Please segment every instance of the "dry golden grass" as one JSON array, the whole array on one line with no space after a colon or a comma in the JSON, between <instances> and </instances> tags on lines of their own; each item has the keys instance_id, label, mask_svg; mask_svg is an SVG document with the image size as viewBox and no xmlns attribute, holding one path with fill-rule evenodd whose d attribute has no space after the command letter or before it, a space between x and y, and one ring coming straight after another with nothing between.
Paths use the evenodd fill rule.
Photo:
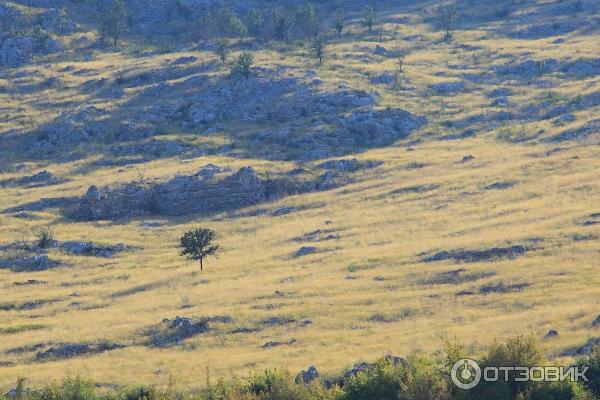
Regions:
<instances>
[{"instance_id":1,"label":"dry golden grass","mask_svg":"<svg viewBox=\"0 0 600 400\"><path fill-rule=\"evenodd\" d=\"M456 337L479 353L493 340L523 333L542 337L550 329L558 329L560 337L542 341L549 356L566 361L560 354L600 334L590 323L600 312L600 279L598 239L574 242L572 235L600 234L597 227L580 225L592 213L600 212L599 147L576 142L561 143L561 151L546 154L555 144L507 144L496 137L504 132L529 134L543 128L547 137L564 129L543 121L524 125L502 124L471 139L439 142L433 138L460 130L443 127L442 122L481 113L490 101L484 94L493 87L478 83L471 92L447 97L434 96L428 88L432 83L456 79L455 65L468 64L480 72L504 61L500 56L530 51L532 58L592 57L600 44L598 36L574 36L558 46L548 40L522 41L496 37L481 31L458 31L457 40L483 49L455 54L456 45L439 42L439 33L427 32L424 42L406 42L400 37L418 33L419 26L404 25L400 34L387 35L384 45L389 49L411 48L405 66L406 88L372 87L366 73L394 72L396 61L374 58L372 64L343 56L349 53L363 54L376 43L346 40L330 44L326 64L317 70L326 90L344 79L350 86L381 92L381 106L399 107L429 117L429 124L414 136L424 139L409 151L405 145L370 150L356 157L385 161L384 167L359 173L355 184L331 191L291 196L267 206L309 206L303 210L282 217L168 218L160 228L142 227L142 219L121 222L75 223L52 211L35 213L40 219L28 221L0 214L0 243L28 237L34 227L51 223L59 240L88 240L108 244L121 243L142 248L108 259L51 254L65 263L61 268L35 273L14 273L0 268L0 304L55 298L55 302L27 311L0 311L0 329L34 323L48 326L40 330L0 335L0 361L13 361L16 365L0 368L0 387L12 384L18 376L27 376L37 384L69 374L86 375L101 383L166 382L172 374L181 386L202 386L207 365L213 376L240 376L269 367L289 367L293 372L313 364L332 374L360 359L372 359L384 353L435 352L442 348L441 337ZM136 167L109 167L74 173L95 158L59 164L28 164L31 172L43 168L70 181L54 186L33 189L1 188L0 209L47 197L81 195L90 184L111 185L138 179L140 173L149 178L167 179L178 173L190 173L210 162L233 169L250 164L260 173L290 170L292 163L204 156L183 163L176 159L152 161ZM70 61L28 67L35 82L58 74L63 84L60 88L23 95L0 94L4 114L1 121L14 128L33 127L51 121L64 108L42 108L38 104L91 100L77 89L88 78L58 73L67 65L95 70L94 79L115 77L124 70L150 70L160 67L165 55L140 59L126 54L97 54L94 62ZM177 314L190 317L231 315L234 325L214 325L214 331L187 340L182 346L161 350L144 346L143 330ZM42 363L32 361L33 353L10 355L7 350L38 343L93 342L106 339L123 344L128 348L70 360ZM534 250L517 259L461 264L452 262L422 263L420 253L464 248L475 249L512 244L533 244L532 238L542 238ZM205 271L178 256L177 239L187 228L208 226L218 231L222 254L208 262ZM599 77L582 80L562 80L551 90L532 85L520 87L511 101L521 105L551 93L570 97L598 90ZM283 56L271 50L256 54L257 66L286 65L300 72L315 66L306 49L296 49ZM290 257L303 243L292 240L313 230L335 228L337 239L314 244L320 252L300 258ZM460 284L429 285L424 282L440 273L459 268L496 275ZM529 283L530 287L515 293L461 296L456 293L496 282ZM234 328L259 326L261 320L274 316L311 320L313 325L269 327L254 333L230 333ZM390 194L398 188L435 184L438 188L420 193ZM168 58L194 54L201 64L216 57L202 52L169 53ZM503 190L483 190L486 185L501 181L515 181L514 187ZM12 283L33 278L49 282L45 286L17 287ZM577 112L578 124L594 118L599 107ZM267 341L298 341L268 350L260 347ZM97 100L97 106L116 111L119 102ZM401 314L393 323L370 321L377 313L388 319ZM467 153L476 157L470 163L459 162ZM219 136L194 140L229 140ZM6 172L3 179L25 174ZM134 96L137 89L126 89L127 97ZM410 168L411 163L423 163L423 168ZM182 310L182 304L191 304L194 308Z\"/></svg>"}]
</instances>

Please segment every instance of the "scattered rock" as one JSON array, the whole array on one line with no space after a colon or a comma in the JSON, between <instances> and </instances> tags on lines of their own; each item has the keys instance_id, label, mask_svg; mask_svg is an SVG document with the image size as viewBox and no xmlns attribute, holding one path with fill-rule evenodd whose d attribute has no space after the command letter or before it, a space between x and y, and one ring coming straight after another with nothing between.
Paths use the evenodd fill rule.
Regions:
<instances>
[{"instance_id":1,"label":"scattered rock","mask_svg":"<svg viewBox=\"0 0 600 400\"><path fill-rule=\"evenodd\" d=\"M37 255L22 257L10 257L0 260L0 268L4 268L9 269L15 272L36 272L48 270L56 267L60 265L60 261L50 259L47 255L43 254L44 255Z\"/></svg>"},{"instance_id":2,"label":"scattered rock","mask_svg":"<svg viewBox=\"0 0 600 400\"><path fill-rule=\"evenodd\" d=\"M393 195L396 194L403 194L422 193L434 190L440 187L438 186L440 185L418 185L414 186L410 186L397 189L394 190L388 193Z\"/></svg>"},{"instance_id":3,"label":"scattered rock","mask_svg":"<svg viewBox=\"0 0 600 400\"><path fill-rule=\"evenodd\" d=\"M27 176L20 178L11 179L0 181L0 186L20 186L30 188L48 186L58 184L64 181L54 176L49 172L45 170L30 176Z\"/></svg>"},{"instance_id":4,"label":"scattered rock","mask_svg":"<svg viewBox=\"0 0 600 400\"><path fill-rule=\"evenodd\" d=\"M297 342L297 340L295 339L291 339L290 341L284 342L271 341L267 342L261 346L263 349L276 347L284 345L291 345Z\"/></svg>"},{"instance_id":5,"label":"scattered rock","mask_svg":"<svg viewBox=\"0 0 600 400\"><path fill-rule=\"evenodd\" d=\"M569 350L563 354L567 356L583 355L587 355L591 354L595 347L600 346L600 338L596 338L589 340L588 343L581 347L581 348Z\"/></svg>"},{"instance_id":6,"label":"scattered rock","mask_svg":"<svg viewBox=\"0 0 600 400\"><path fill-rule=\"evenodd\" d=\"M559 336L559 332L556 330L552 329L548 331L545 336L546 339L555 337Z\"/></svg>"},{"instance_id":7,"label":"scattered rock","mask_svg":"<svg viewBox=\"0 0 600 400\"><path fill-rule=\"evenodd\" d=\"M385 56L388 54L388 50L384 47L380 45L376 45L374 52L376 55Z\"/></svg>"},{"instance_id":8,"label":"scattered rock","mask_svg":"<svg viewBox=\"0 0 600 400\"><path fill-rule=\"evenodd\" d=\"M485 294L496 293L505 294L503 293L519 292L531 285L528 283L506 284L502 282L498 282L500 283L489 285L485 285L480 288L480 293Z\"/></svg>"},{"instance_id":9,"label":"scattered rock","mask_svg":"<svg viewBox=\"0 0 600 400\"><path fill-rule=\"evenodd\" d=\"M295 381L296 384L304 383L307 384L317 379L320 375L316 367L314 366L310 366L307 370L303 370L296 376Z\"/></svg>"},{"instance_id":10,"label":"scattered rock","mask_svg":"<svg viewBox=\"0 0 600 400\"><path fill-rule=\"evenodd\" d=\"M600 315L598 315L594 320L592 323L592 326L595 327L600 327Z\"/></svg>"},{"instance_id":11,"label":"scattered rock","mask_svg":"<svg viewBox=\"0 0 600 400\"><path fill-rule=\"evenodd\" d=\"M488 185L484 187L484 190L502 190L512 188L515 184L515 182L510 181L506 181L504 182L496 182L492 184Z\"/></svg>"},{"instance_id":12,"label":"scattered rock","mask_svg":"<svg viewBox=\"0 0 600 400\"><path fill-rule=\"evenodd\" d=\"M358 170L375 168L384 164L382 161L369 161L361 162L354 158L353 159L349 159L333 160L327 161L318 165L319 168L338 171L349 172L354 172Z\"/></svg>"},{"instance_id":13,"label":"scattered rock","mask_svg":"<svg viewBox=\"0 0 600 400\"><path fill-rule=\"evenodd\" d=\"M300 257L316 253L317 249L316 247L310 246L303 246L294 253L294 257Z\"/></svg>"},{"instance_id":14,"label":"scattered rock","mask_svg":"<svg viewBox=\"0 0 600 400\"><path fill-rule=\"evenodd\" d=\"M46 285L47 283L46 281L42 281L34 279L29 279L29 280L22 282L14 282L13 284L16 286L21 286L40 285Z\"/></svg>"},{"instance_id":15,"label":"scattered rock","mask_svg":"<svg viewBox=\"0 0 600 400\"><path fill-rule=\"evenodd\" d=\"M108 258L112 258L116 253L124 251L128 249L128 247L122 243L110 246L104 246L91 242L86 242L68 241L59 243L58 246L67 252L74 255L103 257Z\"/></svg>"},{"instance_id":16,"label":"scattered rock","mask_svg":"<svg viewBox=\"0 0 600 400\"><path fill-rule=\"evenodd\" d=\"M366 372L372 368L373 368L374 364L369 363L365 362L361 362L356 364L349 370L344 373L343 378L346 379L353 377L361 373ZM398 356L386 355L384 359L386 362L390 363L395 367L405 363L405 359Z\"/></svg>"},{"instance_id":17,"label":"scattered rock","mask_svg":"<svg viewBox=\"0 0 600 400\"><path fill-rule=\"evenodd\" d=\"M495 275L495 272L468 272L465 268L455 269L456 270L447 271L437 274L431 278L423 280L421 283L426 285L447 284L461 284L466 282L470 282L490 277Z\"/></svg>"},{"instance_id":18,"label":"scattered rock","mask_svg":"<svg viewBox=\"0 0 600 400\"><path fill-rule=\"evenodd\" d=\"M36 358L37 361L45 361L67 359L78 357L82 355L96 354L126 347L120 344L109 342L103 342L98 344L85 344L63 343L50 348L47 350L37 353Z\"/></svg>"},{"instance_id":19,"label":"scattered rock","mask_svg":"<svg viewBox=\"0 0 600 400\"><path fill-rule=\"evenodd\" d=\"M332 240L337 239L337 236L333 233L335 233L335 229L319 229L314 231L309 232L299 237L294 238L293 240L299 242L318 242Z\"/></svg>"},{"instance_id":20,"label":"scattered rock","mask_svg":"<svg viewBox=\"0 0 600 400\"><path fill-rule=\"evenodd\" d=\"M383 73L375 76L370 79L371 83L376 84L391 84L395 82L396 81L396 77L392 74L388 72Z\"/></svg>"},{"instance_id":21,"label":"scattered rock","mask_svg":"<svg viewBox=\"0 0 600 400\"><path fill-rule=\"evenodd\" d=\"M466 163L473 160L474 158L475 160L475 157L471 155L467 155L463 157L460 161L462 163Z\"/></svg>"},{"instance_id":22,"label":"scattered rock","mask_svg":"<svg viewBox=\"0 0 600 400\"><path fill-rule=\"evenodd\" d=\"M559 126L561 126L571 122L574 122L576 119L575 115L569 113L561 116L557 118L553 121L554 125Z\"/></svg>"},{"instance_id":23,"label":"scattered rock","mask_svg":"<svg viewBox=\"0 0 600 400\"><path fill-rule=\"evenodd\" d=\"M173 61L173 64L177 65L178 64L184 64L196 62L199 59L195 56L182 56L184 57L180 57Z\"/></svg>"},{"instance_id":24,"label":"scattered rock","mask_svg":"<svg viewBox=\"0 0 600 400\"><path fill-rule=\"evenodd\" d=\"M210 318L203 318L196 320L178 316L174 320L164 319L162 325L157 328L152 329L148 332L151 337L149 344L156 347L167 347L178 343L193 336L210 331L209 330L209 326Z\"/></svg>"},{"instance_id":25,"label":"scattered rock","mask_svg":"<svg viewBox=\"0 0 600 400\"><path fill-rule=\"evenodd\" d=\"M519 245L513 245L515 246L503 247L496 247L480 250L465 250L441 251L429 256L423 258L423 262L432 262L448 260L452 260L469 263L484 261L492 261L502 259L516 259L532 249Z\"/></svg>"},{"instance_id":26,"label":"scattered rock","mask_svg":"<svg viewBox=\"0 0 600 400\"><path fill-rule=\"evenodd\" d=\"M461 81L455 82L447 82L434 84L429 87L436 92L440 94L451 94L460 92L464 91L466 87L465 83Z\"/></svg>"}]
</instances>

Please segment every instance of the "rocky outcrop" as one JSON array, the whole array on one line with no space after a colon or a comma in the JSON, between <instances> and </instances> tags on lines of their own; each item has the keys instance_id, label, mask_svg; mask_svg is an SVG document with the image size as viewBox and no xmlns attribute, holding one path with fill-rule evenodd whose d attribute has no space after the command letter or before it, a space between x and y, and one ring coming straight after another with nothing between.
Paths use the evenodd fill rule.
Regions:
<instances>
[{"instance_id":1,"label":"rocky outcrop","mask_svg":"<svg viewBox=\"0 0 600 400\"><path fill-rule=\"evenodd\" d=\"M117 189L99 189L95 186L91 186L81 200L72 217L79 220L90 220L111 219L154 214L171 216L198 213L214 213L256 204L269 198L269 189L267 183L258 177L251 167L246 167L231 175L218 181L200 176L179 176L165 183L161 183L151 187L133 183Z\"/></svg>"},{"instance_id":2,"label":"rocky outcrop","mask_svg":"<svg viewBox=\"0 0 600 400\"><path fill-rule=\"evenodd\" d=\"M434 262L438 261L451 260L468 263L486 261L492 261L502 259L516 259L532 249L519 245L513 245L515 246L503 247L497 247L475 250L465 250L441 251L429 256L423 258L423 262Z\"/></svg>"},{"instance_id":3,"label":"rocky outcrop","mask_svg":"<svg viewBox=\"0 0 600 400\"><path fill-rule=\"evenodd\" d=\"M28 188L47 186L54 185L64 181L45 170L35 174L19 178L9 179L0 181L0 186L20 186Z\"/></svg>"},{"instance_id":4,"label":"rocky outcrop","mask_svg":"<svg viewBox=\"0 0 600 400\"><path fill-rule=\"evenodd\" d=\"M303 370L296 376L295 381L296 384L304 383L307 384L315 380L320 377L320 374L315 366L310 366L307 370Z\"/></svg>"},{"instance_id":5,"label":"rocky outcrop","mask_svg":"<svg viewBox=\"0 0 600 400\"><path fill-rule=\"evenodd\" d=\"M108 342L103 342L98 344L89 344L83 343L79 344L75 343L64 343L56 345L44 351L38 352L36 356L36 361L46 361L75 358L84 355L97 354L126 347L124 345Z\"/></svg>"},{"instance_id":6,"label":"rocky outcrop","mask_svg":"<svg viewBox=\"0 0 600 400\"><path fill-rule=\"evenodd\" d=\"M210 322L228 324L233 322L232 318L228 316L202 317L198 319L194 319L177 316L174 320L164 319L161 324L150 329L145 335L150 336L148 344L155 347L166 347L174 345L192 337L210 331Z\"/></svg>"},{"instance_id":7,"label":"rocky outcrop","mask_svg":"<svg viewBox=\"0 0 600 400\"><path fill-rule=\"evenodd\" d=\"M304 180L287 178L269 179L261 179L251 167L245 167L230 175L220 179L216 177L219 170L217 166L207 166L194 175L178 176L167 182L150 185L134 182L115 188L99 188L95 186L89 187L86 194L80 198L70 217L77 220L89 221L96 220L109 220L121 218L154 215L174 216L193 214L212 214L231 211L281 197L290 194L324 190L338 187L351 181L346 174L330 171L313 180Z\"/></svg>"},{"instance_id":8,"label":"rocky outcrop","mask_svg":"<svg viewBox=\"0 0 600 400\"><path fill-rule=\"evenodd\" d=\"M10 257L0 260L0 268L4 268L9 269L15 272L33 272L44 271L59 266L61 262L49 258L48 255L43 254L41 255L33 255L22 257Z\"/></svg>"}]
</instances>

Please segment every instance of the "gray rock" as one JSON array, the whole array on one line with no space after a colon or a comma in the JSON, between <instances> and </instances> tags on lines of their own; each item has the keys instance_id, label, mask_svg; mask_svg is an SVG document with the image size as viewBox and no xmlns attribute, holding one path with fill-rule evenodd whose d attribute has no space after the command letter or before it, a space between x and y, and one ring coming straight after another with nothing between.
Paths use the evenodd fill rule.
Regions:
<instances>
[{"instance_id":1,"label":"gray rock","mask_svg":"<svg viewBox=\"0 0 600 400\"><path fill-rule=\"evenodd\" d=\"M37 353L36 358L37 361L46 361L75 358L83 355L103 353L109 351L123 348L126 346L116 343L105 342L98 344L82 344L66 343L57 345L46 350Z\"/></svg>"},{"instance_id":2,"label":"gray rock","mask_svg":"<svg viewBox=\"0 0 600 400\"><path fill-rule=\"evenodd\" d=\"M447 82L435 84L431 85L430 88L435 91L441 94L451 94L460 92L465 90L466 86L464 82L460 81L456 82Z\"/></svg>"},{"instance_id":3,"label":"gray rock","mask_svg":"<svg viewBox=\"0 0 600 400\"><path fill-rule=\"evenodd\" d=\"M150 345L157 347L164 347L172 345L199 334L207 332L210 330L209 326L210 318L202 318L197 320L193 320L189 318L177 316L174 320L164 319L162 325L155 331L151 331Z\"/></svg>"},{"instance_id":4,"label":"gray rock","mask_svg":"<svg viewBox=\"0 0 600 400\"><path fill-rule=\"evenodd\" d=\"M594 320L592 323L592 326L595 327L600 327L600 315L598 315Z\"/></svg>"},{"instance_id":5,"label":"gray rock","mask_svg":"<svg viewBox=\"0 0 600 400\"><path fill-rule=\"evenodd\" d=\"M295 258L296 257L300 257L315 253L317 250L317 248L312 246L303 246L294 253Z\"/></svg>"},{"instance_id":6,"label":"gray rock","mask_svg":"<svg viewBox=\"0 0 600 400\"><path fill-rule=\"evenodd\" d=\"M561 116L557 118L553 121L554 125L560 126L571 122L574 122L576 119L575 115L569 113Z\"/></svg>"},{"instance_id":7,"label":"gray rock","mask_svg":"<svg viewBox=\"0 0 600 400\"><path fill-rule=\"evenodd\" d=\"M0 261L0 268L5 268L10 269L15 272L31 272L44 271L60 265L60 262L55 260L50 259L47 255L43 254L44 255L36 255L19 258L20 257L13 258L13 257L1 260Z\"/></svg>"},{"instance_id":8,"label":"gray rock","mask_svg":"<svg viewBox=\"0 0 600 400\"><path fill-rule=\"evenodd\" d=\"M600 338L594 338L590 340L589 339L588 343L583 346L579 348L570 350L564 353L564 355L570 356L581 355L587 355L591 354L595 347L600 346Z\"/></svg>"},{"instance_id":9,"label":"gray rock","mask_svg":"<svg viewBox=\"0 0 600 400\"><path fill-rule=\"evenodd\" d=\"M388 72L386 72L381 74L377 75L369 80L374 84L390 84L395 83L396 79L394 75Z\"/></svg>"},{"instance_id":10,"label":"gray rock","mask_svg":"<svg viewBox=\"0 0 600 400\"><path fill-rule=\"evenodd\" d=\"M368 169L377 167L384 164L380 161L374 161L360 162L355 158L352 159L348 159L334 160L327 161L318 165L319 168L347 172L353 172L362 169Z\"/></svg>"},{"instance_id":11,"label":"gray rock","mask_svg":"<svg viewBox=\"0 0 600 400\"><path fill-rule=\"evenodd\" d=\"M465 262L477 262L504 259L514 259L523 255L531 249L525 247L520 245L513 245L515 246L503 247L496 247L479 250L466 250L444 251L438 252L432 255L423 258L423 262L433 262L447 260L451 260Z\"/></svg>"},{"instance_id":12,"label":"gray rock","mask_svg":"<svg viewBox=\"0 0 600 400\"><path fill-rule=\"evenodd\" d=\"M376 45L375 50L374 48L374 53L378 55L385 56L388 54L388 50L384 48L384 47L380 45Z\"/></svg>"},{"instance_id":13,"label":"gray rock","mask_svg":"<svg viewBox=\"0 0 600 400\"><path fill-rule=\"evenodd\" d=\"M307 384L317 379L320 375L316 367L314 366L310 366L307 370L303 370L297 375L295 379L295 383L298 384L302 383Z\"/></svg>"},{"instance_id":14,"label":"gray rock","mask_svg":"<svg viewBox=\"0 0 600 400\"><path fill-rule=\"evenodd\" d=\"M559 332L556 330L552 329L548 331L544 337L548 339L549 338L551 338L559 336Z\"/></svg>"},{"instance_id":15,"label":"gray rock","mask_svg":"<svg viewBox=\"0 0 600 400\"><path fill-rule=\"evenodd\" d=\"M92 256L108 258L112 258L115 254L126 250L128 248L124 244L120 244L109 246L104 246L91 242L86 242L68 241L57 244L58 246L70 254L82 256Z\"/></svg>"}]
</instances>

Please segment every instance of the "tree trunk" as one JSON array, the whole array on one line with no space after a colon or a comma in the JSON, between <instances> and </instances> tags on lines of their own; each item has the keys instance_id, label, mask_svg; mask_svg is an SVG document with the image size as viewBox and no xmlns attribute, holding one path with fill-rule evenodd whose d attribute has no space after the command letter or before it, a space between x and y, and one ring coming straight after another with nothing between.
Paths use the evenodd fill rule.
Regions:
<instances>
[{"instance_id":1,"label":"tree trunk","mask_svg":"<svg viewBox=\"0 0 600 400\"><path fill-rule=\"evenodd\" d=\"M201 267L201 271L203 271L203 260L201 257L200 261Z\"/></svg>"}]
</instances>

